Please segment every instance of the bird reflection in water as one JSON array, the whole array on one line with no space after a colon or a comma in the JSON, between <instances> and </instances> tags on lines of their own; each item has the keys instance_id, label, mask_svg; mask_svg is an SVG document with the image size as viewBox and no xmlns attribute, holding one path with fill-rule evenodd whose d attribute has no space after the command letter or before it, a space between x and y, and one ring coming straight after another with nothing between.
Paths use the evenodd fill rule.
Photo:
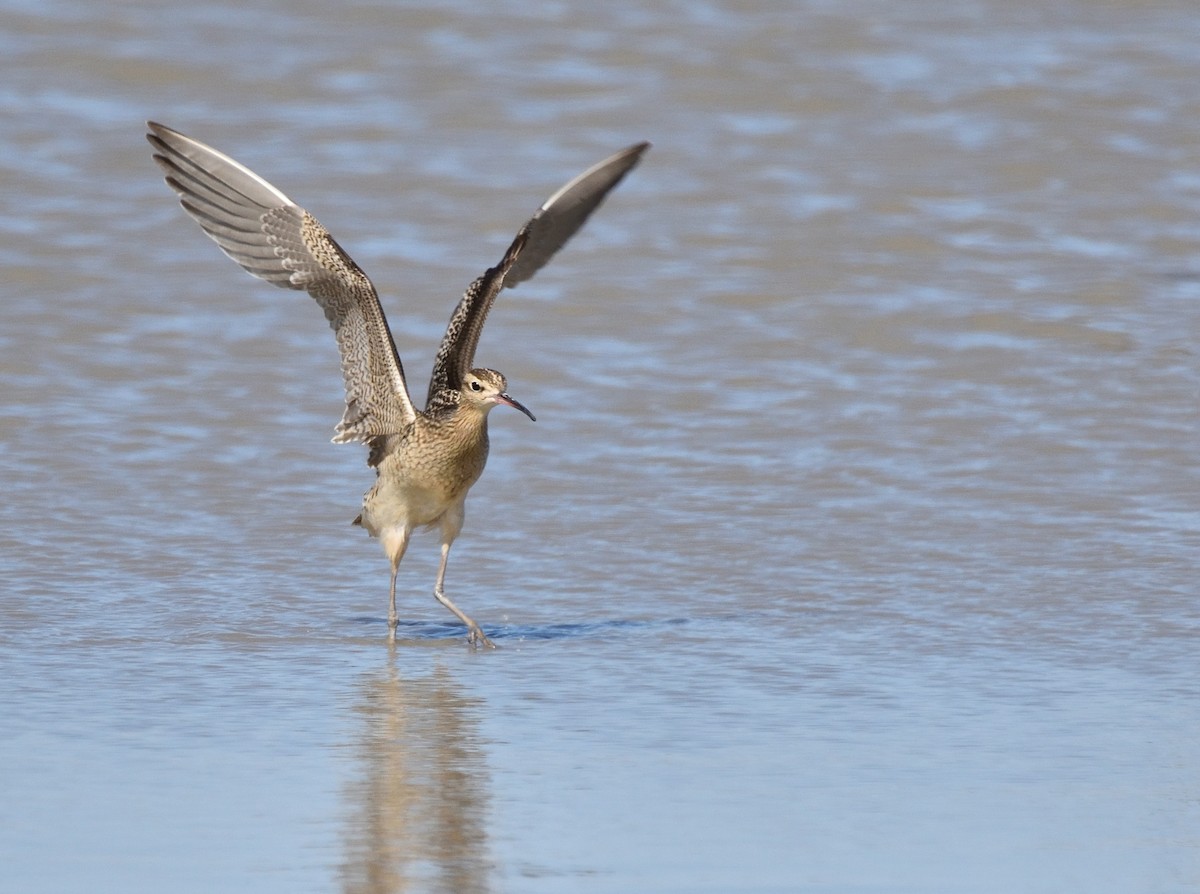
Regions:
<instances>
[{"instance_id":1,"label":"bird reflection in water","mask_svg":"<svg viewBox=\"0 0 1200 894\"><path fill-rule=\"evenodd\" d=\"M461 693L452 673L438 666L424 676L405 678L396 666L394 646L386 668L365 678L359 712L363 720L359 742L359 776L349 785L342 890L348 894L396 894L413 891L464 894L487 891L491 869L485 822L489 803L487 769L478 729L482 703Z\"/></svg>"}]
</instances>

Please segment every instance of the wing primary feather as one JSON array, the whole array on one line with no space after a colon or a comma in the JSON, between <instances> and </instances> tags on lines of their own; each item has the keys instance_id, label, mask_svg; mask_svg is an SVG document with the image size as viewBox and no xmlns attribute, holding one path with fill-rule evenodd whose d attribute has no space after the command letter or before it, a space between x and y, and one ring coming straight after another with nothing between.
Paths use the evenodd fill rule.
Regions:
<instances>
[{"instance_id":1,"label":"wing primary feather","mask_svg":"<svg viewBox=\"0 0 1200 894\"><path fill-rule=\"evenodd\" d=\"M427 408L433 404L439 392L460 387L464 376L471 367L486 318L500 290L531 278L577 232L605 198L638 163L650 146L647 141L630 146L593 165L554 192L520 230L500 263L487 271L469 287L452 314L434 363L427 400Z\"/></svg>"},{"instance_id":2,"label":"wing primary feather","mask_svg":"<svg viewBox=\"0 0 1200 894\"><path fill-rule=\"evenodd\" d=\"M154 158L184 209L229 257L251 274L280 287L307 290L323 310L334 332L341 356L347 409L336 430L335 441L364 440L391 435L404 429L417 417L407 389L403 369L374 286L366 275L317 220L270 183L224 153L162 125L150 122L147 138L155 150Z\"/></svg>"},{"instance_id":3,"label":"wing primary feather","mask_svg":"<svg viewBox=\"0 0 1200 894\"><path fill-rule=\"evenodd\" d=\"M505 279L505 286L513 287L533 277L579 230L594 211L598 209L608 195L640 161L651 144L646 141L627 147L592 166L566 183L546 200L524 227L529 236L528 246Z\"/></svg>"}]
</instances>

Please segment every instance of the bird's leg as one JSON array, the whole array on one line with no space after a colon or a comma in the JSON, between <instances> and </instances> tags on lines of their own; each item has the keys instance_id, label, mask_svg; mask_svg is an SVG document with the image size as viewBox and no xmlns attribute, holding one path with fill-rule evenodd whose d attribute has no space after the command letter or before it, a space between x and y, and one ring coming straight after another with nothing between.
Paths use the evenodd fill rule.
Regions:
<instances>
[{"instance_id":1,"label":"bird's leg","mask_svg":"<svg viewBox=\"0 0 1200 894\"><path fill-rule=\"evenodd\" d=\"M491 648L496 648L494 644L483 632L476 622L459 609L446 595L444 591L444 580L451 543L448 539L442 543L441 560L436 582L434 594L438 602L448 609L464 623L469 628L468 643L474 647L485 646Z\"/></svg>"},{"instance_id":2,"label":"bird's leg","mask_svg":"<svg viewBox=\"0 0 1200 894\"><path fill-rule=\"evenodd\" d=\"M396 528L384 532L382 541L390 561L391 567L389 594L389 608L388 623L391 639L394 643L395 631L398 625L398 615L396 605L396 582L399 565L405 553L411 532L406 528Z\"/></svg>"},{"instance_id":3,"label":"bird's leg","mask_svg":"<svg viewBox=\"0 0 1200 894\"><path fill-rule=\"evenodd\" d=\"M393 561L391 565L389 603L388 625L394 638L395 629L398 625L398 615L396 605L396 581L399 564L399 561Z\"/></svg>"}]
</instances>

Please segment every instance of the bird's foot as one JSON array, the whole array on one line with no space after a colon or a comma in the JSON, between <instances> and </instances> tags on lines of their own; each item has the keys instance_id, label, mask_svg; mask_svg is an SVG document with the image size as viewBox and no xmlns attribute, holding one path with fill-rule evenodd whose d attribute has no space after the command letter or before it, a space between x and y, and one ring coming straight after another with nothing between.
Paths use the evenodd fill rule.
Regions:
<instances>
[{"instance_id":1,"label":"bird's foot","mask_svg":"<svg viewBox=\"0 0 1200 894\"><path fill-rule=\"evenodd\" d=\"M486 647L491 648L496 648L494 643L485 635L477 623L455 606L453 602L447 597L442 587L440 575L434 593L434 595L438 602L453 613L460 620L469 628L468 643L474 648Z\"/></svg>"},{"instance_id":2,"label":"bird's foot","mask_svg":"<svg viewBox=\"0 0 1200 894\"><path fill-rule=\"evenodd\" d=\"M476 624L472 623L469 626L468 643L475 649L483 647L490 648L496 648L495 644L490 640Z\"/></svg>"}]
</instances>

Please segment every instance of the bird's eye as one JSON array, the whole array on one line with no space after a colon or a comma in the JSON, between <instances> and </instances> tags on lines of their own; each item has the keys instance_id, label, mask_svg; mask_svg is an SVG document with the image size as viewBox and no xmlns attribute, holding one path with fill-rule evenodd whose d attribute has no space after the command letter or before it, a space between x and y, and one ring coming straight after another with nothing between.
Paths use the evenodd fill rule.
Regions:
<instances>
[{"instance_id":1,"label":"bird's eye","mask_svg":"<svg viewBox=\"0 0 1200 894\"><path fill-rule=\"evenodd\" d=\"M478 380L474 380L470 383L470 387L472 391L478 392L482 390L482 385Z\"/></svg>"}]
</instances>

